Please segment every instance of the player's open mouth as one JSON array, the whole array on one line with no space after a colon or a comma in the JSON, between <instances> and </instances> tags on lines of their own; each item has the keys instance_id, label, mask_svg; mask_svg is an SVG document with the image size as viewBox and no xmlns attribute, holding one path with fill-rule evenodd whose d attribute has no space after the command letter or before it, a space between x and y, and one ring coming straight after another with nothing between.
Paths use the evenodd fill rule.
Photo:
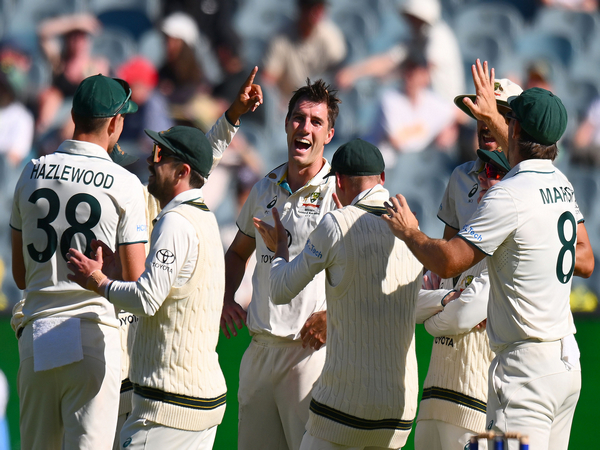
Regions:
<instances>
[{"instance_id":1,"label":"player's open mouth","mask_svg":"<svg viewBox=\"0 0 600 450\"><path fill-rule=\"evenodd\" d=\"M297 149L302 150L307 150L312 146L311 142L306 139L297 139L294 141Z\"/></svg>"}]
</instances>

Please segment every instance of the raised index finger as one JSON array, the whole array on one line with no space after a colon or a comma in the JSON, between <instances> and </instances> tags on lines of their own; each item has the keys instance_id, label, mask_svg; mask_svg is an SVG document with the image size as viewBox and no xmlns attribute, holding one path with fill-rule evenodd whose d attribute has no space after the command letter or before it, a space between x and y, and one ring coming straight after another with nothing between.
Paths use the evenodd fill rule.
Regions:
<instances>
[{"instance_id":1,"label":"raised index finger","mask_svg":"<svg viewBox=\"0 0 600 450\"><path fill-rule=\"evenodd\" d=\"M255 66L252 70L252 71L244 83L244 87L251 87L254 81L255 76L258 70L258 66Z\"/></svg>"}]
</instances>

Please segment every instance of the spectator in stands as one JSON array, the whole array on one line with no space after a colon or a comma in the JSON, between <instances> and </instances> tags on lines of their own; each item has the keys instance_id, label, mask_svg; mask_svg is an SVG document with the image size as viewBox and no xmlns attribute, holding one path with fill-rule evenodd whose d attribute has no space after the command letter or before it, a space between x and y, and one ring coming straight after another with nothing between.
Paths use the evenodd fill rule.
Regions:
<instances>
[{"instance_id":1,"label":"spectator in stands","mask_svg":"<svg viewBox=\"0 0 600 450\"><path fill-rule=\"evenodd\" d=\"M209 124L214 123L222 112L210 96L211 87L206 79L196 51L201 38L197 25L191 16L182 12L175 12L166 18L161 25L161 31L165 34L166 44L166 61L159 70L159 90L168 99L172 116L177 124L199 127L206 130L210 128Z\"/></svg>"},{"instance_id":2,"label":"spectator in stands","mask_svg":"<svg viewBox=\"0 0 600 450\"><path fill-rule=\"evenodd\" d=\"M238 6L238 0L170 0L164 3L164 17L175 12L184 11L194 19L203 36L209 40L212 49L216 52L221 44L232 37L239 39L233 25L233 18ZM232 95L236 94L240 84L247 78L244 76L233 90Z\"/></svg>"},{"instance_id":3,"label":"spectator in stands","mask_svg":"<svg viewBox=\"0 0 600 450\"><path fill-rule=\"evenodd\" d=\"M388 168L395 166L395 153L402 153L419 152L434 144L440 149L449 150L456 141L456 118L457 114L452 104L428 88L430 81L428 66L424 59L417 54L408 58L402 65L400 69L403 82L402 90L391 89L383 92L380 99L379 112L378 118L373 129L367 139L380 148Z\"/></svg>"},{"instance_id":4,"label":"spectator in stands","mask_svg":"<svg viewBox=\"0 0 600 450\"><path fill-rule=\"evenodd\" d=\"M464 94L465 86L465 79L462 59L457 39L451 28L441 18L441 6L438 0L405 0L400 8L401 15L407 21L410 28L411 36L409 42L397 44L385 53L375 55L344 68L338 72L336 79L338 86L342 89L350 89L358 79L368 76L381 78L391 74L410 54L423 54L430 65L430 72L432 89L451 102L456 95Z\"/></svg>"},{"instance_id":5,"label":"spectator in stands","mask_svg":"<svg viewBox=\"0 0 600 450\"><path fill-rule=\"evenodd\" d=\"M571 161L576 164L586 166L600 167L600 98L596 98L592 103L583 122L579 126L575 133L573 140L573 145L571 149Z\"/></svg>"},{"instance_id":6,"label":"spectator in stands","mask_svg":"<svg viewBox=\"0 0 600 450\"><path fill-rule=\"evenodd\" d=\"M109 64L106 59L93 56L91 52L92 42L91 36L98 33L101 27L100 23L94 16L87 14L75 14L58 16L41 22L37 30L41 48L52 69L52 81L50 86L40 93L36 130L40 133L46 131L53 122L55 115L66 99L73 96L80 82L86 77L100 73L109 74Z\"/></svg>"},{"instance_id":7,"label":"spectator in stands","mask_svg":"<svg viewBox=\"0 0 600 450\"><path fill-rule=\"evenodd\" d=\"M18 166L31 150L34 132L34 119L33 115L22 103L17 100L14 89L4 71L0 69L0 155L9 163L7 169L13 169Z\"/></svg>"},{"instance_id":8,"label":"spectator in stands","mask_svg":"<svg viewBox=\"0 0 600 450\"><path fill-rule=\"evenodd\" d=\"M159 83L161 92L173 103L180 104L184 103L202 87L204 79L200 62L197 60L195 50L199 42L200 36L196 23L191 16L182 12L176 12L167 17L161 25L161 31L165 34L166 61L159 70Z\"/></svg>"},{"instance_id":9,"label":"spectator in stands","mask_svg":"<svg viewBox=\"0 0 600 450\"><path fill-rule=\"evenodd\" d=\"M156 88L158 83L158 72L151 62L142 56L135 56L118 68L116 76L128 82L132 90L132 99L138 106L138 114L130 115L124 123L120 139L120 143L126 148L128 153L132 153L138 156L149 154L152 149L152 141L147 139L144 129L161 130L166 130L174 125L173 121L169 114L168 101ZM141 158L129 169L135 173L147 173L147 165L145 158Z\"/></svg>"},{"instance_id":10,"label":"spectator in stands","mask_svg":"<svg viewBox=\"0 0 600 450\"><path fill-rule=\"evenodd\" d=\"M347 50L344 36L338 27L327 18L326 0L297 0L298 14L295 26L285 30L271 41L264 60L263 82L277 85L282 98L289 98L293 91L304 85L308 77L318 77L335 68L346 56Z\"/></svg>"},{"instance_id":11,"label":"spectator in stands","mask_svg":"<svg viewBox=\"0 0 600 450\"><path fill-rule=\"evenodd\" d=\"M27 105L33 100L29 91L28 93L29 81L29 73L32 67L31 50L24 46L20 40L13 37L5 37L0 43L0 68L6 75L18 100Z\"/></svg>"}]
</instances>

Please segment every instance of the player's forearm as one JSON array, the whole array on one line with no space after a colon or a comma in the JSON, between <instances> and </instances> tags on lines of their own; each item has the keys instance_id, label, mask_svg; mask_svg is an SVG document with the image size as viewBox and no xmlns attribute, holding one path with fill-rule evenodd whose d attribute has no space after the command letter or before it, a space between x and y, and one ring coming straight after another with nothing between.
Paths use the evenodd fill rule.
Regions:
<instances>
[{"instance_id":1,"label":"player's forearm","mask_svg":"<svg viewBox=\"0 0 600 450\"><path fill-rule=\"evenodd\" d=\"M136 315L140 317L145 316L154 316L163 302L159 302L137 282L129 282L113 281L107 291L106 294L107 299L118 308Z\"/></svg>"},{"instance_id":2,"label":"player's forearm","mask_svg":"<svg viewBox=\"0 0 600 450\"><path fill-rule=\"evenodd\" d=\"M458 275L468 267L460 270L463 267L458 267L455 261L448 245L448 241L441 239L434 239L430 238L418 229L407 229L404 233L404 237L402 238L410 250L415 256L425 267L443 278L451 278Z\"/></svg>"},{"instance_id":3,"label":"player's forearm","mask_svg":"<svg viewBox=\"0 0 600 450\"><path fill-rule=\"evenodd\" d=\"M26 289L26 272L23 255L22 246L22 232L13 229L11 230L12 248L12 272L14 280L18 288L22 290Z\"/></svg>"},{"instance_id":4,"label":"player's forearm","mask_svg":"<svg viewBox=\"0 0 600 450\"><path fill-rule=\"evenodd\" d=\"M206 136L211 145L213 154L213 164L211 168L211 173L218 164L222 158L224 152L230 144L239 128L238 126L235 126L239 116L235 120L231 118L227 119L226 113L221 116L213 126L206 134Z\"/></svg>"},{"instance_id":5,"label":"player's forearm","mask_svg":"<svg viewBox=\"0 0 600 450\"><path fill-rule=\"evenodd\" d=\"M504 117L498 112L496 111L494 115L485 119L486 124L493 136L496 140L498 144L503 150L506 154L508 147L508 126L505 121Z\"/></svg>"},{"instance_id":6,"label":"player's forearm","mask_svg":"<svg viewBox=\"0 0 600 450\"><path fill-rule=\"evenodd\" d=\"M230 249L225 253L225 288L224 299L225 303L234 302L235 294L239 288L243 279L245 273L247 261L242 258L235 252Z\"/></svg>"}]
</instances>

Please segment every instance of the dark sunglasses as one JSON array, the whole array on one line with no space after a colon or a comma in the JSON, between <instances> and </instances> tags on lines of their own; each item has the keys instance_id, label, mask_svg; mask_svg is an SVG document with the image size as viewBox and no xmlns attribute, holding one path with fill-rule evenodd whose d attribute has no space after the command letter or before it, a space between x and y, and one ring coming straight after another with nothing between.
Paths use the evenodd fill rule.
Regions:
<instances>
[{"instance_id":1,"label":"dark sunglasses","mask_svg":"<svg viewBox=\"0 0 600 450\"><path fill-rule=\"evenodd\" d=\"M154 142L152 153L152 160L154 163L158 163L164 158L168 158L170 157L178 159L176 155L168 150L163 149L159 144L155 143Z\"/></svg>"},{"instance_id":2,"label":"dark sunglasses","mask_svg":"<svg viewBox=\"0 0 600 450\"><path fill-rule=\"evenodd\" d=\"M505 176L507 172L490 163L486 163L485 166L485 170L486 176L488 179L495 180L500 180Z\"/></svg>"}]
</instances>

